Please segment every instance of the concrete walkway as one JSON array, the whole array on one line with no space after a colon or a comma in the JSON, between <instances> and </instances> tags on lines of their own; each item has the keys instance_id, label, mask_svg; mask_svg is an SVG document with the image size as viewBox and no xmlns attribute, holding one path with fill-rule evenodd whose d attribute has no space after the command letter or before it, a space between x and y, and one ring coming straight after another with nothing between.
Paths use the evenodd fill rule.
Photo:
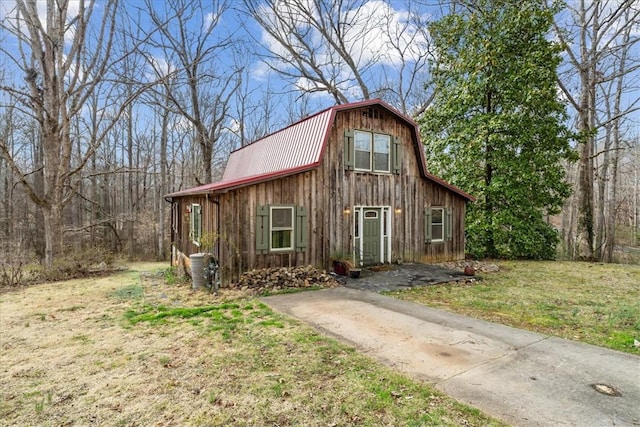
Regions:
<instances>
[{"instance_id":1,"label":"concrete walkway","mask_svg":"<svg viewBox=\"0 0 640 427\"><path fill-rule=\"evenodd\" d=\"M262 300L276 310L291 315L389 365L414 377L434 383L437 388L449 395L515 426L640 426L640 357L602 348L542 335L453 314L366 291L341 287L318 291L267 297ZM615 391L617 396L600 393L596 389Z\"/></svg>"}]
</instances>

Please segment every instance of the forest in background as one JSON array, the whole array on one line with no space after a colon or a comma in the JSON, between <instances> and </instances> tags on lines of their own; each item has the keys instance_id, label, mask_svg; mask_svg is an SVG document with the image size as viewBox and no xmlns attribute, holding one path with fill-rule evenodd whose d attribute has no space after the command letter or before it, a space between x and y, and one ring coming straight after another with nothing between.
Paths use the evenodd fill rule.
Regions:
<instances>
[{"instance_id":1,"label":"forest in background","mask_svg":"<svg viewBox=\"0 0 640 427\"><path fill-rule=\"evenodd\" d=\"M0 12L0 256L3 266L36 262L51 267L58 260L99 260L121 255L129 259L167 260L170 249L168 219L170 205L163 199L164 194L219 179L230 151L330 105L379 97L419 122L436 97L432 73L438 63L429 30L431 24L451 14L468 13L474 2L461 1L274 0L233 2L229 0L107 1L16 0L1 3ZM554 25L546 36L563 47L557 77L558 97L566 106L566 126L578 135L572 145L578 160L564 165L572 191L559 214L547 218L561 234L559 257L613 262L638 259L640 184L640 4L633 0L554 3ZM505 0L483 2L498 8Z\"/></svg>"}]
</instances>

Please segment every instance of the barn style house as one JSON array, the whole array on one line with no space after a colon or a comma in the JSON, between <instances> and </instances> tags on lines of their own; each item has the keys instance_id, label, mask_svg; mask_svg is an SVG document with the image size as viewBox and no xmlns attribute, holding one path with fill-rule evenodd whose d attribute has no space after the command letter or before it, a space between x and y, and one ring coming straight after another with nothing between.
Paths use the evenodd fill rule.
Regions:
<instances>
[{"instance_id":1,"label":"barn style house","mask_svg":"<svg viewBox=\"0 0 640 427\"><path fill-rule=\"evenodd\" d=\"M171 206L172 260L200 252L212 253L219 261L222 285L236 280L245 271L267 267L311 265L329 269L333 259L347 254L359 265L401 262L428 263L464 259L464 220L466 203L473 200L472 196L429 173L416 123L379 99L335 106L308 117L231 153L221 181L165 195Z\"/></svg>"}]
</instances>

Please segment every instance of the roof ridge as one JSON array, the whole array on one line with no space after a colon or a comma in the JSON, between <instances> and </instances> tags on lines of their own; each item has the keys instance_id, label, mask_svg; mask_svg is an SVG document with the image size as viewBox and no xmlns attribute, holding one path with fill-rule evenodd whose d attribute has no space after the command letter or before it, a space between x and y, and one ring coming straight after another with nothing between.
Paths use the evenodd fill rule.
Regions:
<instances>
[{"instance_id":1,"label":"roof ridge","mask_svg":"<svg viewBox=\"0 0 640 427\"><path fill-rule=\"evenodd\" d=\"M382 100L377 98L344 104L337 104L294 122L251 143L231 152L221 180L216 182L172 193L164 197L192 194L229 189L289 175L312 169L320 165L337 112L376 105L385 109L407 124L411 129L411 137L414 150L422 176L453 191L468 200L475 200L472 196L428 171L424 151L424 146L421 140L417 123L412 119Z\"/></svg>"}]
</instances>

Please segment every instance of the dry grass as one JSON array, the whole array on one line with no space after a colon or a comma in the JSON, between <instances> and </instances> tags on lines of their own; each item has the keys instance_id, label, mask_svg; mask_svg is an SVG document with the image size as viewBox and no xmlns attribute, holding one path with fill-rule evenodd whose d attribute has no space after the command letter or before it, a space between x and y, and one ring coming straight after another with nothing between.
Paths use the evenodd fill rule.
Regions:
<instances>
[{"instance_id":1,"label":"dry grass","mask_svg":"<svg viewBox=\"0 0 640 427\"><path fill-rule=\"evenodd\" d=\"M1 348L0 363L0 419L3 425L104 425L108 426L217 425L501 425L471 408L457 403L422 383L412 381L293 320L280 316L256 300L237 294L215 297L205 292L192 292L188 286L168 285L160 273L140 275L140 271L165 267L159 264L136 265L134 270L109 277L44 284L0 295Z\"/></svg>"},{"instance_id":2,"label":"dry grass","mask_svg":"<svg viewBox=\"0 0 640 427\"><path fill-rule=\"evenodd\" d=\"M586 263L578 262L550 262L517 261L499 263L501 272L482 275L481 280L472 285L447 284L388 293L395 297L475 317L541 333L584 342L634 354L640 354L640 348L634 345L634 340L640 340L640 266L636 265Z\"/></svg>"}]
</instances>

